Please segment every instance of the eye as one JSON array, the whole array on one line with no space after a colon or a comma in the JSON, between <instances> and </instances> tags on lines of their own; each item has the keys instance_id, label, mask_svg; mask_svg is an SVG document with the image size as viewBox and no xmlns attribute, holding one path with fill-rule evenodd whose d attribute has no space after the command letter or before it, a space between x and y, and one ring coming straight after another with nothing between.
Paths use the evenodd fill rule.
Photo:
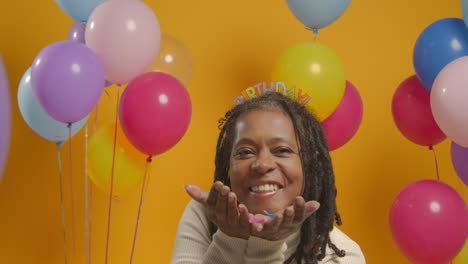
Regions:
<instances>
[{"instance_id":1,"label":"eye","mask_svg":"<svg viewBox=\"0 0 468 264\"><path fill-rule=\"evenodd\" d=\"M240 158L247 158L253 155L254 153L254 151L248 148L241 148L236 151L234 156Z\"/></svg>"},{"instance_id":2,"label":"eye","mask_svg":"<svg viewBox=\"0 0 468 264\"><path fill-rule=\"evenodd\" d=\"M294 152L291 148L287 147L279 147L274 150L275 155L276 154L281 155L286 155L293 154Z\"/></svg>"}]
</instances>

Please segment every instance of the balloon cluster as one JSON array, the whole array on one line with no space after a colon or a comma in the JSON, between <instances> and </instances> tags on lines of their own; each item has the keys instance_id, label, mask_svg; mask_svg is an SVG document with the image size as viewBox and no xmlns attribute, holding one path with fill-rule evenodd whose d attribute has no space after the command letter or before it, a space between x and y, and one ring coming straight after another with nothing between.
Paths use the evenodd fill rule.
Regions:
<instances>
[{"instance_id":1,"label":"balloon cluster","mask_svg":"<svg viewBox=\"0 0 468 264\"><path fill-rule=\"evenodd\" d=\"M304 105L312 113L321 121L330 152L337 149L347 143L356 133L362 120L363 110L363 104L358 91L351 82L346 80L344 70L339 58L329 47L315 41L299 43L286 48L275 62L272 72L272 80L279 81L296 91L286 92L298 98L305 95L298 94L301 92L307 95L307 100ZM288 0L287 5L296 18L316 35L321 30L332 23L340 17L350 4L350 0L316 0L312 1L296 0Z\"/></svg>"},{"instance_id":2,"label":"balloon cluster","mask_svg":"<svg viewBox=\"0 0 468 264\"><path fill-rule=\"evenodd\" d=\"M468 95L468 76L465 71L468 67L468 0L462 0L464 19L454 18L446 18L435 21L426 27L418 37L414 46L413 55L414 75L410 76L400 84L393 95L392 104L392 111L394 122L404 137L416 144L431 148L447 138L451 139L451 158L457 174L464 183L468 186L468 105L464 100ZM436 181L425 180L412 183L405 187L397 196L390 211L390 225L393 237L397 245L406 257L414 263L440 264L445 263L466 263L466 252L468 248L465 244L468 236L468 209L462 197L449 185ZM460 257L453 259L461 252Z\"/></svg>"},{"instance_id":3,"label":"balloon cluster","mask_svg":"<svg viewBox=\"0 0 468 264\"><path fill-rule=\"evenodd\" d=\"M124 139L117 141L116 149L125 151L125 155L117 155L122 171L129 172L134 167L135 149L147 156L157 155L167 151L178 143L188 128L191 117L191 104L190 97L185 87L189 84L192 76L192 64L190 54L182 42L171 36L161 34L159 21L152 9L142 1L126 0L84 0L80 1L68 0L55 0L62 10L75 20L68 33L68 39L50 44L40 51L29 68L25 72L19 84L18 101L20 111L25 121L31 129L43 138L61 145L66 140L80 131L87 123L89 115L96 108L105 89L111 89L112 83L118 86L127 85L122 95L118 111L120 118L115 125L124 132ZM113 148L109 142L114 133L108 133L108 127L98 127L90 139L90 149L89 162L91 177L96 184L108 190L107 172L111 165L109 161L96 153L111 153ZM142 177L133 172L117 178L122 184L135 182L131 177Z\"/></svg>"}]
</instances>

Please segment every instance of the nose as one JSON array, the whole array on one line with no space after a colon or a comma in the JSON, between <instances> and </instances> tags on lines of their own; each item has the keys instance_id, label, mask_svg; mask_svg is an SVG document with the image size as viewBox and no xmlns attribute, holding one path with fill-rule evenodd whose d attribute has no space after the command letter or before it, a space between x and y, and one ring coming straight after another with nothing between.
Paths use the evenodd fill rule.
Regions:
<instances>
[{"instance_id":1,"label":"nose","mask_svg":"<svg viewBox=\"0 0 468 264\"><path fill-rule=\"evenodd\" d=\"M276 164L270 152L265 151L260 153L259 154L255 160L252 165L252 168L257 174L262 175L272 171L276 168Z\"/></svg>"}]
</instances>

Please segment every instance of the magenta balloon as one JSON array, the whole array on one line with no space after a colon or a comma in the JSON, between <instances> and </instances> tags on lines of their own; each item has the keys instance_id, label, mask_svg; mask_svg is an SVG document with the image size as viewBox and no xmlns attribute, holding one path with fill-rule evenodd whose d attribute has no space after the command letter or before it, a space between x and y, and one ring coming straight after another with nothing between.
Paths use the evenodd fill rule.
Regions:
<instances>
[{"instance_id":1,"label":"magenta balloon","mask_svg":"<svg viewBox=\"0 0 468 264\"><path fill-rule=\"evenodd\" d=\"M143 153L150 155L157 155L167 151L178 143L185 133L189 126L191 117L191 103L189 94L181 83L174 77L168 74L159 72L149 72L139 76L130 82L122 95L120 104L119 113L122 128L131 143Z\"/></svg>"},{"instance_id":2,"label":"magenta balloon","mask_svg":"<svg viewBox=\"0 0 468 264\"><path fill-rule=\"evenodd\" d=\"M34 60L31 73L31 83L34 94L45 111L53 118L61 122L68 123L73 123L81 120L91 112L98 102L103 91L105 82L103 66L96 55L88 48L83 44L71 41L60 41L52 44L43 49Z\"/></svg>"},{"instance_id":3,"label":"magenta balloon","mask_svg":"<svg viewBox=\"0 0 468 264\"><path fill-rule=\"evenodd\" d=\"M329 150L332 151L346 144L354 135L357 131L362 120L363 112L363 104L359 93L352 83L347 80L344 94L336 110L327 118L322 123Z\"/></svg>"},{"instance_id":4,"label":"magenta balloon","mask_svg":"<svg viewBox=\"0 0 468 264\"><path fill-rule=\"evenodd\" d=\"M412 263L419 264L446 264L456 257L463 247L468 235L468 209L462 197L451 187L447 184L432 180L423 180L407 185L396 197L390 210L390 214L389 221L392 235L395 242L402 252Z\"/></svg>"},{"instance_id":5,"label":"magenta balloon","mask_svg":"<svg viewBox=\"0 0 468 264\"><path fill-rule=\"evenodd\" d=\"M416 76L414 74L402 82L396 90L392 100L392 111L394 122L401 133L409 140L416 144L424 146L432 146L438 144L447 138L439 127L435 120L431 110L430 99L430 94L423 86Z\"/></svg>"}]
</instances>

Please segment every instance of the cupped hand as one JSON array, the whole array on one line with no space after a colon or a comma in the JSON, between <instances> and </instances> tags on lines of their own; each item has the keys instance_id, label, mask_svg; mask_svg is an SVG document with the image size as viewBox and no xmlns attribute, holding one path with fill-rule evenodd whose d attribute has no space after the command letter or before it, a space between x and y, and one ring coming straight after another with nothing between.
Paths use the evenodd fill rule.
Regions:
<instances>
[{"instance_id":1,"label":"cupped hand","mask_svg":"<svg viewBox=\"0 0 468 264\"><path fill-rule=\"evenodd\" d=\"M273 219L266 216L256 215L254 217L265 217L265 223L256 223L252 224L252 235L258 237L268 240L276 241L285 239L290 235L296 232L300 229L303 221L317 211L320 205L317 201L304 201L303 197L299 196L295 198L294 204L281 211L275 213Z\"/></svg>"},{"instance_id":2,"label":"cupped hand","mask_svg":"<svg viewBox=\"0 0 468 264\"><path fill-rule=\"evenodd\" d=\"M242 204L237 205L237 197L235 193L230 190L230 188L219 181L216 181L213 185L209 193L202 190L197 186L193 185L186 185L185 188L188 194L196 201L204 205L207 210L209 220L213 222L218 228L228 236L246 239L250 238L251 230L251 225L248 219L252 217L248 212L246 206Z\"/></svg>"}]
</instances>

